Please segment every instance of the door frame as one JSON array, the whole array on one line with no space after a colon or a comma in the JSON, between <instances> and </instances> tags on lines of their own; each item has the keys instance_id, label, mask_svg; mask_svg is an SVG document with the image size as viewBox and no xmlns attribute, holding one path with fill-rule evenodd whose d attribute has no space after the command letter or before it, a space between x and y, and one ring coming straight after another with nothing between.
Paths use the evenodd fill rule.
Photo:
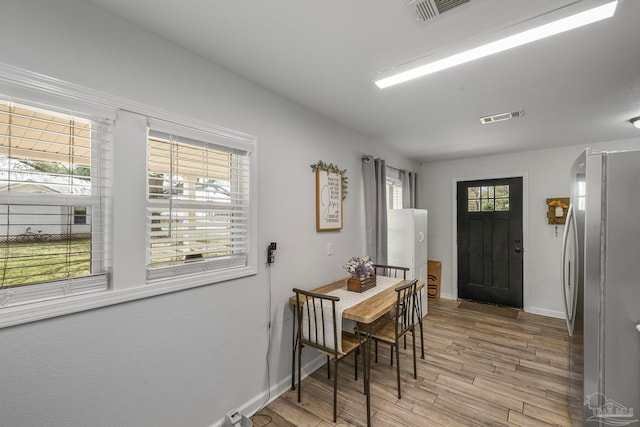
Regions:
<instances>
[{"instance_id":1,"label":"door frame","mask_svg":"<svg viewBox=\"0 0 640 427\"><path fill-rule=\"evenodd\" d=\"M530 292L528 268L529 262L529 252L530 242L528 233L529 227L529 199L528 172L514 172L512 173L506 173L487 175L461 176L452 178L451 188L452 200L452 212L454 219L452 222L452 264L453 296L454 300L458 300L458 270L457 219L457 188L458 182L467 181L513 178L522 178L522 211L523 245L524 250L523 257L523 309L526 313L530 311Z\"/></svg>"}]
</instances>

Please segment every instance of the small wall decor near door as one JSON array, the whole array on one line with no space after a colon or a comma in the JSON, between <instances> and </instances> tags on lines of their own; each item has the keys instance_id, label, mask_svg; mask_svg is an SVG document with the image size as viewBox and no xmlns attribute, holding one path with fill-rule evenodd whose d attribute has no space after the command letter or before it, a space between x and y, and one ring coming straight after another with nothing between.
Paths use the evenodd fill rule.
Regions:
<instances>
[{"instance_id":1,"label":"small wall decor near door","mask_svg":"<svg viewBox=\"0 0 640 427\"><path fill-rule=\"evenodd\" d=\"M342 229L343 223L343 205L345 181L344 174L346 170L342 171L336 166L332 164L327 165L323 162L319 162L311 166L316 174L316 227L317 231L325 231L338 230Z\"/></svg>"},{"instance_id":2,"label":"small wall decor near door","mask_svg":"<svg viewBox=\"0 0 640 427\"><path fill-rule=\"evenodd\" d=\"M547 214L548 222L551 225L565 224L566 220L567 213L570 201L570 198L566 197L562 198L547 198L546 201L548 208Z\"/></svg>"}]
</instances>

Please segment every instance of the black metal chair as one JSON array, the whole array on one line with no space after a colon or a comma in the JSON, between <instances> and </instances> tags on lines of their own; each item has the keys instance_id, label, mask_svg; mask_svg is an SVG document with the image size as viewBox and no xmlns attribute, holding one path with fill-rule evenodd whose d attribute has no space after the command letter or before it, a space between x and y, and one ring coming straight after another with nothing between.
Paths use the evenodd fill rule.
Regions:
<instances>
[{"instance_id":1,"label":"black metal chair","mask_svg":"<svg viewBox=\"0 0 640 427\"><path fill-rule=\"evenodd\" d=\"M404 338L410 331L412 338L414 378L417 378L417 371L415 334L416 316L417 314L416 305L418 301L417 296L417 279L396 288L395 289L397 297L394 316L391 318L383 318L373 325L371 336L375 343L376 347L376 359L377 357L377 345L378 341L385 342L391 346L391 362L393 365L393 351L395 347L398 393L398 398L401 398L400 366L399 351L400 338Z\"/></svg>"},{"instance_id":2,"label":"black metal chair","mask_svg":"<svg viewBox=\"0 0 640 427\"><path fill-rule=\"evenodd\" d=\"M337 322L342 322L342 319L336 317L336 302L340 300L339 297L314 293L294 288L293 291L296 295L296 305L298 325L297 329L298 357L297 361L298 369L298 402L301 402L301 355L303 347L311 347L327 355L328 376L330 379L330 359L334 360L335 368L333 390L333 420L335 424L337 417L337 391L338 361L353 351L355 355L355 377L357 381L358 359L357 351L366 340L359 333L355 334L343 332L341 337L338 336L337 327ZM341 340L342 353L338 351L338 340Z\"/></svg>"},{"instance_id":3,"label":"black metal chair","mask_svg":"<svg viewBox=\"0 0 640 427\"><path fill-rule=\"evenodd\" d=\"M403 277L402 279L406 280L406 274L410 269L406 267L378 264L374 264L374 270L376 275L380 275L397 278ZM425 358L424 349L422 302L422 290L417 295L418 300L415 307L416 309L416 314L420 329L421 357L423 359ZM406 350L406 337L404 340L404 347ZM376 349L376 363L377 361L377 347Z\"/></svg>"},{"instance_id":4,"label":"black metal chair","mask_svg":"<svg viewBox=\"0 0 640 427\"><path fill-rule=\"evenodd\" d=\"M374 270L376 275L388 276L389 277L400 278L406 280L406 274L410 269L406 267L378 264L374 264Z\"/></svg>"}]
</instances>

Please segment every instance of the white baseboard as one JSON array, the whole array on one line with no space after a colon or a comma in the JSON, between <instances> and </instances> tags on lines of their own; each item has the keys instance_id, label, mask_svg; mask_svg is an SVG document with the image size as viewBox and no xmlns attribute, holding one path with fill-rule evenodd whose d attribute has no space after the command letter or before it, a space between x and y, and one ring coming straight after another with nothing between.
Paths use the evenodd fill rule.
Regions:
<instances>
[{"instance_id":1,"label":"white baseboard","mask_svg":"<svg viewBox=\"0 0 640 427\"><path fill-rule=\"evenodd\" d=\"M544 308L536 307L525 307L523 310L528 313L561 319L565 319L565 316L563 312ZM442 299L457 300L450 294L444 294L444 293L440 295Z\"/></svg>"},{"instance_id":2,"label":"white baseboard","mask_svg":"<svg viewBox=\"0 0 640 427\"><path fill-rule=\"evenodd\" d=\"M288 391L291 387L291 375L289 375L276 384L271 386L269 391L259 394L236 409L243 415L247 417L251 417L263 407L267 405ZM302 380L308 376L326 363L326 356L321 355L305 365L301 367L301 374ZM210 427L220 427L224 425L225 420L224 415L221 419L211 425ZM229 408L230 410L234 408Z\"/></svg>"},{"instance_id":3,"label":"white baseboard","mask_svg":"<svg viewBox=\"0 0 640 427\"><path fill-rule=\"evenodd\" d=\"M534 314L550 317L562 319L565 319L565 316L563 312L559 311L536 307L529 307L524 310L529 313Z\"/></svg>"}]
</instances>

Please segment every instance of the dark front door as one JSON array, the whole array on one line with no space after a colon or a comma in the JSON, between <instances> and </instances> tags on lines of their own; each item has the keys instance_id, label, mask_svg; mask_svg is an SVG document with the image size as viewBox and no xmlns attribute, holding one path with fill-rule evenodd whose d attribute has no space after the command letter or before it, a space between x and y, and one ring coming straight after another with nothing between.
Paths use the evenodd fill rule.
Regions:
<instances>
[{"instance_id":1,"label":"dark front door","mask_svg":"<svg viewBox=\"0 0 640 427\"><path fill-rule=\"evenodd\" d=\"M458 279L458 298L522 308L523 260L522 223L522 178L504 178L487 180L458 182L457 189Z\"/></svg>"}]
</instances>

